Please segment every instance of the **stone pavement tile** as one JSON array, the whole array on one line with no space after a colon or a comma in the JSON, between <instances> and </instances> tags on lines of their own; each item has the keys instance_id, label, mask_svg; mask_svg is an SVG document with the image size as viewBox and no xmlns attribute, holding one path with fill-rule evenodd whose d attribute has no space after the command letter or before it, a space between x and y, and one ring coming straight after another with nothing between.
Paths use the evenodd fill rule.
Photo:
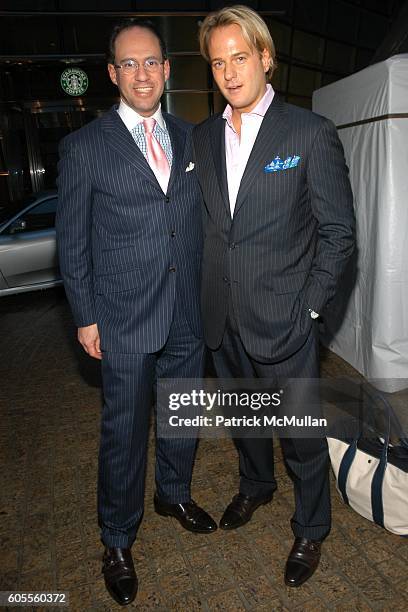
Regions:
<instances>
[{"instance_id":1,"label":"stone pavement tile","mask_svg":"<svg viewBox=\"0 0 408 612\"><path fill-rule=\"evenodd\" d=\"M246 579L241 579L239 582L240 589L246 600L251 608L256 606L269 604L268 602L277 598L278 596L278 592L276 588L272 587L270 583L265 575L261 575L256 577Z\"/></svg>"},{"instance_id":2,"label":"stone pavement tile","mask_svg":"<svg viewBox=\"0 0 408 612\"><path fill-rule=\"evenodd\" d=\"M80 585L74 589L69 590L69 612L81 612L90 611L95 609L95 600L88 585ZM64 608L57 608L57 610L64 610Z\"/></svg>"},{"instance_id":3,"label":"stone pavement tile","mask_svg":"<svg viewBox=\"0 0 408 612\"><path fill-rule=\"evenodd\" d=\"M396 595L391 601L389 606L387 606L387 604L380 606L379 609L384 612L390 612L390 609L392 609L392 612L406 612L407 610L407 597L405 596L399 597Z\"/></svg>"},{"instance_id":4,"label":"stone pavement tile","mask_svg":"<svg viewBox=\"0 0 408 612\"><path fill-rule=\"evenodd\" d=\"M145 537L143 533L140 536L140 540L143 544L143 547L147 556L150 556L158 558L171 554L175 551L179 549L176 538L175 534L171 532L167 531L158 538L153 536Z\"/></svg>"},{"instance_id":5,"label":"stone pavement tile","mask_svg":"<svg viewBox=\"0 0 408 612\"><path fill-rule=\"evenodd\" d=\"M408 539L403 537L399 537L394 535L386 534L388 535L390 544L393 548L393 549L397 554L408 562Z\"/></svg>"},{"instance_id":6,"label":"stone pavement tile","mask_svg":"<svg viewBox=\"0 0 408 612\"><path fill-rule=\"evenodd\" d=\"M281 582L276 584L276 588L279 588L279 595L283 602L287 602L286 606L290 609L298 606L306 601L315 600L315 595L310 585L310 581L314 579L312 577L309 582L302 585L301 587L297 588L286 587L283 580L283 576L282 574Z\"/></svg>"},{"instance_id":7,"label":"stone pavement tile","mask_svg":"<svg viewBox=\"0 0 408 612\"><path fill-rule=\"evenodd\" d=\"M276 599L271 600L266 604L261 606L257 606L250 611L252 612L292 612L292 609L289 610L282 602L279 598L274 598ZM319 609L322 610L322 608ZM300 608L299 611L300 612Z\"/></svg>"},{"instance_id":8,"label":"stone pavement tile","mask_svg":"<svg viewBox=\"0 0 408 612\"><path fill-rule=\"evenodd\" d=\"M387 534L382 530L377 538L372 539L365 543L363 549L365 554L370 563L376 564L387 560L391 560L393 556L393 552L392 548L388 545L387 538Z\"/></svg>"},{"instance_id":9,"label":"stone pavement tile","mask_svg":"<svg viewBox=\"0 0 408 612\"><path fill-rule=\"evenodd\" d=\"M207 601L208 605L208 609L212 612L225 612L226 610L230 610L236 612L244 612L246 609L236 589L230 589L223 592L208 597Z\"/></svg>"},{"instance_id":10,"label":"stone pavement tile","mask_svg":"<svg viewBox=\"0 0 408 612\"><path fill-rule=\"evenodd\" d=\"M18 567L19 552L19 548L14 546L12 547L1 547L1 563L2 573L6 568L7 572L12 572L17 571Z\"/></svg>"},{"instance_id":11,"label":"stone pavement tile","mask_svg":"<svg viewBox=\"0 0 408 612\"><path fill-rule=\"evenodd\" d=\"M78 586L90 583L92 579L89 575L86 563L84 561L80 563L68 565L63 565L59 564L56 566L57 580L57 585L60 590L75 590Z\"/></svg>"},{"instance_id":12,"label":"stone pavement tile","mask_svg":"<svg viewBox=\"0 0 408 612\"><path fill-rule=\"evenodd\" d=\"M192 591L194 588L192 577L187 569L181 569L174 571L168 572L161 574L158 578L158 582L163 593L166 599L172 599L186 592Z\"/></svg>"},{"instance_id":13,"label":"stone pavement tile","mask_svg":"<svg viewBox=\"0 0 408 612\"><path fill-rule=\"evenodd\" d=\"M35 538L27 539L23 547L22 572L24 573L39 572L51 570L51 550L48 542L47 549L44 546L38 547L35 542Z\"/></svg>"},{"instance_id":14,"label":"stone pavement tile","mask_svg":"<svg viewBox=\"0 0 408 612\"><path fill-rule=\"evenodd\" d=\"M328 609L325 604L323 600L316 597L315 596L312 600L306 601L294 608L294 611L299 612L321 612ZM331 611L331 606L330 609Z\"/></svg>"},{"instance_id":15,"label":"stone pavement tile","mask_svg":"<svg viewBox=\"0 0 408 612\"><path fill-rule=\"evenodd\" d=\"M371 577L378 575L376 568L372 563L368 563L361 553L357 553L347 558L347 557L344 558L341 565L339 568L352 582L356 582L362 577L366 578Z\"/></svg>"},{"instance_id":16,"label":"stone pavement tile","mask_svg":"<svg viewBox=\"0 0 408 612\"><path fill-rule=\"evenodd\" d=\"M392 606L392 601L395 596L399 597L399 593L386 581L379 576L377 576L361 582L358 585L359 592L367 598L372 604Z\"/></svg>"},{"instance_id":17,"label":"stone pavement tile","mask_svg":"<svg viewBox=\"0 0 408 612\"><path fill-rule=\"evenodd\" d=\"M397 583L400 584L403 580L408 581L407 575L408 571L407 562L404 560L394 555L391 560L386 560L376 565L376 569L393 583ZM363 573L360 575L364 575Z\"/></svg>"},{"instance_id":18,"label":"stone pavement tile","mask_svg":"<svg viewBox=\"0 0 408 612\"><path fill-rule=\"evenodd\" d=\"M269 532L253 539L252 544L257 550L262 560L262 562L271 563L275 561L281 561L282 559L286 559L289 553L291 544L284 546L274 533Z\"/></svg>"},{"instance_id":19,"label":"stone pavement tile","mask_svg":"<svg viewBox=\"0 0 408 612\"><path fill-rule=\"evenodd\" d=\"M180 544L179 549L180 547L183 551L187 551L200 546L207 544L211 540L212 544L216 545L216 540L219 536L218 534L220 530L214 532L209 534L199 534L190 532L183 528L181 526L176 519L171 519L173 524L175 534L174 536ZM173 550L176 548L174 545Z\"/></svg>"},{"instance_id":20,"label":"stone pavement tile","mask_svg":"<svg viewBox=\"0 0 408 612\"><path fill-rule=\"evenodd\" d=\"M193 570L215 563L221 559L217 553L217 549L209 545L205 546L205 545L190 550L184 553L187 560Z\"/></svg>"},{"instance_id":21,"label":"stone pavement tile","mask_svg":"<svg viewBox=\"0 0 408 612\"><path fill-rule=\"evenodd\" d=\"M188 571L187 565L183 555L181 552L175 552L173 553L159 558L155 557L152 561L152 564L155 569L156 573L156 577L159 578L169 572L179 572Z\"/></svg>"},{"instance_id":22,"label":"stone pavement tile","mask_svg":"<svg viewBox=\"0 0 408 612\"><path fill-rule=\"evenodd\" d=\"M339 603L333 603L330 607L331 612L352 612L350 611L359 612L371 612L373 609L365 600L358 596L348 600L346 600Z\"/></svg>"},{"instance_id":23,"label":"stone pavement tile","mask_svg":"<svg viewBox=\"0 0 408 612\"><path fill-rule=\"evenodd\" d=\"M395 586L398 588L398 591L403 593L407 598L408 596L408 579L406 575L405 578Z\"/></svg>"},{"instance_id":24,"label":"stone pavement tile","mask_svg":"<svg viewBox=\"0 0 408 612\"><path fill-rule=\"evenodd\" d=\"M193 592L191 593L187 593L176 599L168 602L166 609L170 612L199 612L204 609L208 609L202 598Z\"/></svg>"},{"instance_id":25,"label":"stone pavement tile","mask_svg":"<svg viewBox=\"0 0 408 612\"><path fill-rule=\"evenodd\" d=\"M24 573L20 576L18 587L18 591L54 591L55 584L53 572L50 570L45 570L40 572Z\"/></svg>"},{"instance_id":26,"label":"stone pavement tile","mask_svg":"<svg viewBox=\"0 0 408 612\"><path fill-rule=\"evenodd\" d=\"M219 562L217 563L210 563L203 567L197 569L193 572L194 578L198 585L200 592L204 594L226 589L231 586L234 581L234 577L232 573L225 564Z\"/></svg>"},{"instance_id":27,"label":"stone pavement tile","mask_svg":"<svg viewBox=\"0 0 408 612\"><path fill-rule=\"evenodd\" d=\"M311 584L313 588L325 602L335 602L351 596L356 593L353 589L343 578L336 574L322 575L324 574L315 574L311 580L313 580Z\"/></svg>"},{"instance_id":28,"label":"stone pavement tile","mask_svg":"<svg viewBox=\"0 0 408 612\"><path fill-rule=\"evenodd\" d=\"M6 571L1 570L0 575L0 591L18 590L17 589L19 577L19 573L17 570L9 571L6 568Z\"/></svg>"},{"instance_id":29,"label":"stone pavement tile","mask_svg":"<svg viewBox=\"0 0 408 612\"><path fill-rule=\"evenodd\" d=\"M349 540L345 538L335 537L331 537L330 534L323 544L325 553L332 557L334 561L338 563L339 567L341 567L344 561L348 559L351 556L359 554L358 548Z\"/></svg>"},{"instance_id":30,"label":"stone pavement tile","mask_svg":"<svg viewBox=\"0 0 408 612\"><path fill-rule=\"evenodd\" d=\"M86 559L84 554L82 542L77 540L72 541L68 540L63 547L59 546L55 548L55 558L56 566L62 570L64 568L71 568L84 563Z\"/></svg>"}]
</instances>

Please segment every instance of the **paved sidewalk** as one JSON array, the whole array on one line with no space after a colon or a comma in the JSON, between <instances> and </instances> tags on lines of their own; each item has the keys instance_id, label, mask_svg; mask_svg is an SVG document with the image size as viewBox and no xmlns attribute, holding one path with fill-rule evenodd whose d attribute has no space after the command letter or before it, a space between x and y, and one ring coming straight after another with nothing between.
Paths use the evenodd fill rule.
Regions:
<instances>
[{"instance_id":1,"label":"paved sidewalk","mask_svg":"<svg viewBox=\"0 0 408 612\"><path fill-rule=\"evenodd\" d=\"M106 593L101 575L101 548L96 520L96 483L100 401L99 365L85 356L75 342L75 332L62 289L0 299L0 462L1 466L0 545L0 590L69 592L71 611L120 610ZM185 532L175 520L158 517L153 510L154 477L153 473L154 441L153 436L150 444L144 521L133 550L140 586L136 603L126 609L174 611L314 610L349 611L383 610L406 611L408 607L408 540L391 535L363 519L342 503L333 485L333 529L323 548L322 562L314 577L300 589L287 589L282 582L284 564L292 543L289 520L293 510L292 486L278 452L276 461L279 489L272 503L258 510L249 524L236 531L201 536ZM202 440L198 450L193 479L193 497L218 519L237 488L237 461L235 449L229 440ZM321 359L324 376L356 375L352 368L328 351Z\"/></svg>"}]
</instances>

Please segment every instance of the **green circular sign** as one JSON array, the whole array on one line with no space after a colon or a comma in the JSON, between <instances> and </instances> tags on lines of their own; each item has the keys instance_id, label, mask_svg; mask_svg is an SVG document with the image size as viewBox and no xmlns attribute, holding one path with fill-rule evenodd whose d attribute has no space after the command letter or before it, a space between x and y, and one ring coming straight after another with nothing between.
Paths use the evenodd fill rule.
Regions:
<instances>
[{"instance_id":1,"label":"green circular sign","mask_svg":"<svg viewBox=\"0 0 408 612\"><path fill-rule=\"evenodd\" d=\"M78 68L67 68L62 72L60 80L61 86L64 91L68 94L72 96L78 96L82 95L87 91L89 82L87 74L82 69Z\"/></svg>"}]
</instances>

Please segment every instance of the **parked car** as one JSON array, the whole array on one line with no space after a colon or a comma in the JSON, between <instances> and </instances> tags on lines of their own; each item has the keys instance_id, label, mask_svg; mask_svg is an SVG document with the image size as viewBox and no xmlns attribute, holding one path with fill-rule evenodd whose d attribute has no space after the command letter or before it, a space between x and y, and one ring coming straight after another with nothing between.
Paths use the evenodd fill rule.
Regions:
<instances>
[{"instance_id":1,"label":"parked car","mask_svg":"<svg viewBox=\"0 0 408 612\"><path fill-rule=\"evenodd\" d=\"M58 263L56 244L55 217L57 202L57 195L56 190L33 195L22 203L19 212L3 214L6 218L0 218L0 297L11 294L49 288L62 284Z\"/></svg>"}]
</instances>

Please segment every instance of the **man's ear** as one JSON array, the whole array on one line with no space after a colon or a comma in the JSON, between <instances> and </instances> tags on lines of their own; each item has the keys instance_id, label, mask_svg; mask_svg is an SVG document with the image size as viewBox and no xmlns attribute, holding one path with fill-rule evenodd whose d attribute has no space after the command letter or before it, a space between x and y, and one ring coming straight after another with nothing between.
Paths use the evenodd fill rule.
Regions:
<instances>
[{"instance_id":1,"label":"man's ear","mask_svg":"<svg viewBox=\"0 0 408 612\"><path fill-rule=\"evenodd\" d=\"M266 48L262 51L261 55L261 59L265 73L268 72L272 64L271 61L271 57L269 52Z\"/></svg>"},{"instance_id":2,"label":"man's ear","mask_svg":"<svg viewBox=\"0 0 408 612\"><path fill-rule=\"evenodd\" d=\"M111 81L116 85L118 85L117 80L117 75L116 70L113 64L108 64L108 71Z\"/></svg>"},{"instance_id":3,"label":"man's ear","mask_svg":"<svg viewBox=\"0 0 408 612\"><path fill-rule=\"evenodd\" d=\"M164 75L165 81L167 81L170 75L170 64L168 59L167 58L164 62Z\"/></svg>"}]
</instances>

